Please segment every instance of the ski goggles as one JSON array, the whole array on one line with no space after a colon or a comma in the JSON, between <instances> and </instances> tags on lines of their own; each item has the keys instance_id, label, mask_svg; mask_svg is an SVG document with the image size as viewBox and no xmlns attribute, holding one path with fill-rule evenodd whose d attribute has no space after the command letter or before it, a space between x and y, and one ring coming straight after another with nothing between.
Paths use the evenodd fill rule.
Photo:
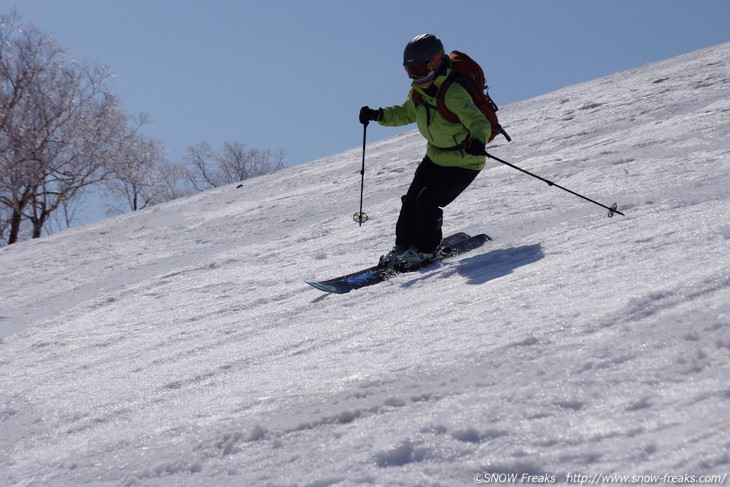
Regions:
<instances>
[{"instance_id":1,"label":"ski goggles","mask_svg":"<svg viewBox=\"0 0 730 487\"><path fill-rule=\"evenodd\" d=\"M416 80L427 77L439 64L444 57L444 53L440 53L427 63L413 66L404 66L409 78Z\"/></svg>"}]
</instances>

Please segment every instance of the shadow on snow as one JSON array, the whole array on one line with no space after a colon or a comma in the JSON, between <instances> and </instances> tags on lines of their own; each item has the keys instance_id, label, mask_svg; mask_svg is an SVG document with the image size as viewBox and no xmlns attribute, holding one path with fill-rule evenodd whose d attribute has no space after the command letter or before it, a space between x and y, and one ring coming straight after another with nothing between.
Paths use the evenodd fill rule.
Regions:
<instances>
[{"instance_id":1,"label":"shadow on snow","mask_svg":"<svg viewBox=\"0 0 730 487\"><path fill-rule=\"evenodd\" d=\"M455 268L457 273L467 279L467 284L478 285L510 274L519 267L536 262L545 256L540 243L531 245L495 250L460 260ZM447 268L441 267L435 271L431 269L425 269L421 271L424 275L402 284L403 287L409 287L424 279L428 279L437 274L444 272Z\"/></svg>"},{"instance_id":2,"label":"shadow on snow","mask_svg":"<svg viewBox=\"0 0 730 487\"><path fill-rule=\"evenodd\" d=\"M510 274L519 267L536 262L545 257L540 243L536 244L497 250L467 258L461 260L457 268L457 273L467 278L467 284L478 285Z\"/></svg>"}]
</instances>

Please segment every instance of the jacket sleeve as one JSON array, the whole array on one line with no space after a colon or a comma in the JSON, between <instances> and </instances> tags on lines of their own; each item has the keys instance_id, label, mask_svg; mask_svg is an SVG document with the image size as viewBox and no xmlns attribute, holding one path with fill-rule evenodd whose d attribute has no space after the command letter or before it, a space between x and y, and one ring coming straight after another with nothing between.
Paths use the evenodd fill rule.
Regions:
<instances>
[{"instance_id":1,"label":"jacket sleeve","mask_svg":"<svg viewBox=\"0 0 730 487\"><path fill-rule=\"evenodd\" d=\"M379 123L384 126L401 126L410 124L416 122L416 108L412 98L412 88L405 102L401 105L396 105L382 108L383 115Z\"/></svg>"},{"instance_id":2,"label":"jacket sleeve","mask_svg":"<svg viewBox=\"0 0 730 487\"><path fill-rule=\"evenodd\" d=\"M470 94L458 83L452 83L447 92L444 101L449 110L458 116L460 122L470 133L472 138L478 139L485 143L488 141L491 135L491 125L485 116L474 103Z\"/></svg>"}]
</instances>

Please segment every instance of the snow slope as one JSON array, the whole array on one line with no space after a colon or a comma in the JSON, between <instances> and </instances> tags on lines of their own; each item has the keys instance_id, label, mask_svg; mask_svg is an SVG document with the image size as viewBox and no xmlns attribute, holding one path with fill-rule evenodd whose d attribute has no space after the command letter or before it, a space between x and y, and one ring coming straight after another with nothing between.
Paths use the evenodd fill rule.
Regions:
<instances>
[{"instance_id":1,"label":"snow slope","mask_svg":"<svg viewBox=\"0 0 730 487\"><path fill-rule=\"evenodd\" d=\"M371 264L390 245L399 202L425 147L414 131L368 145L364 208L372 219L361 227L350 220L359 205L360 148L266 176L0 250L0 486L459 486L531 474L556 483L590 480L626 484L651 477L619 479L600 476L658 476L659 483L672 483L671 475L716 475L727 481L730 458L730 44L723 44L502 107L501 120L515 141L492 143L491 153L608 205L616 200L626 217L605 218L607 211L495 162L445 213L445 231L487 232L495 239L485 247L441 265L345 295L323 295L302 281L327 278Z\"/></svg>"}]
</instances>

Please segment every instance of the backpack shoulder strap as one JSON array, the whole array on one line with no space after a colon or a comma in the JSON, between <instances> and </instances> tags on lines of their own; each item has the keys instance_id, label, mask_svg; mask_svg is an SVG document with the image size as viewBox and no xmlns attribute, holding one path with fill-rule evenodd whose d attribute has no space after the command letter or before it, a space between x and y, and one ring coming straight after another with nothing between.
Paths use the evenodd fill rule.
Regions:
<instances>
[{"instance_id":1,"label":"backpack shoulder strap","mask_svg":"<svg viewBox=\"0 0 730 487\"><path fill-rule=\"evenodd\" d=\"M436 96L436 107L430 106L437 109L441 116L451 123L459 123L459 119L457 115L450 111L447 107L445 101L445 97L446 93L453 82L459 82L457 73L453 73L449 75L441 86ZM422 94L416 90L412 90L412 99L416 108L422 103Z\"/></svg>"},{"instance_id":2,"label":"backpack shoulder strap","mask_svg":"<svg viewBox=\"0 0 730 487\"><path fill-rule=\"evenodd\" d=\"M441 116L451 123L459 123L459 119L458 116L449 110L446 105L445 100L446 93L450 87L455 81L458 82L456 73L451 73L441 86L436 97L437 104L437 108Z\"/></svg>"},{"instance_id":3,"label":"backpack shoulder strap","mask_svg":"<svg viewBox=\"0 0 730 487\"><path fill-rule=\"evenodd\" d=\"M433 109L437 109L437 107L428 103L423 100L423 96L419 91L413 90L411 96L412 99L416 108L417 108L422 104L423 104L428 107Z\"/></svg>"}]
</instances>

